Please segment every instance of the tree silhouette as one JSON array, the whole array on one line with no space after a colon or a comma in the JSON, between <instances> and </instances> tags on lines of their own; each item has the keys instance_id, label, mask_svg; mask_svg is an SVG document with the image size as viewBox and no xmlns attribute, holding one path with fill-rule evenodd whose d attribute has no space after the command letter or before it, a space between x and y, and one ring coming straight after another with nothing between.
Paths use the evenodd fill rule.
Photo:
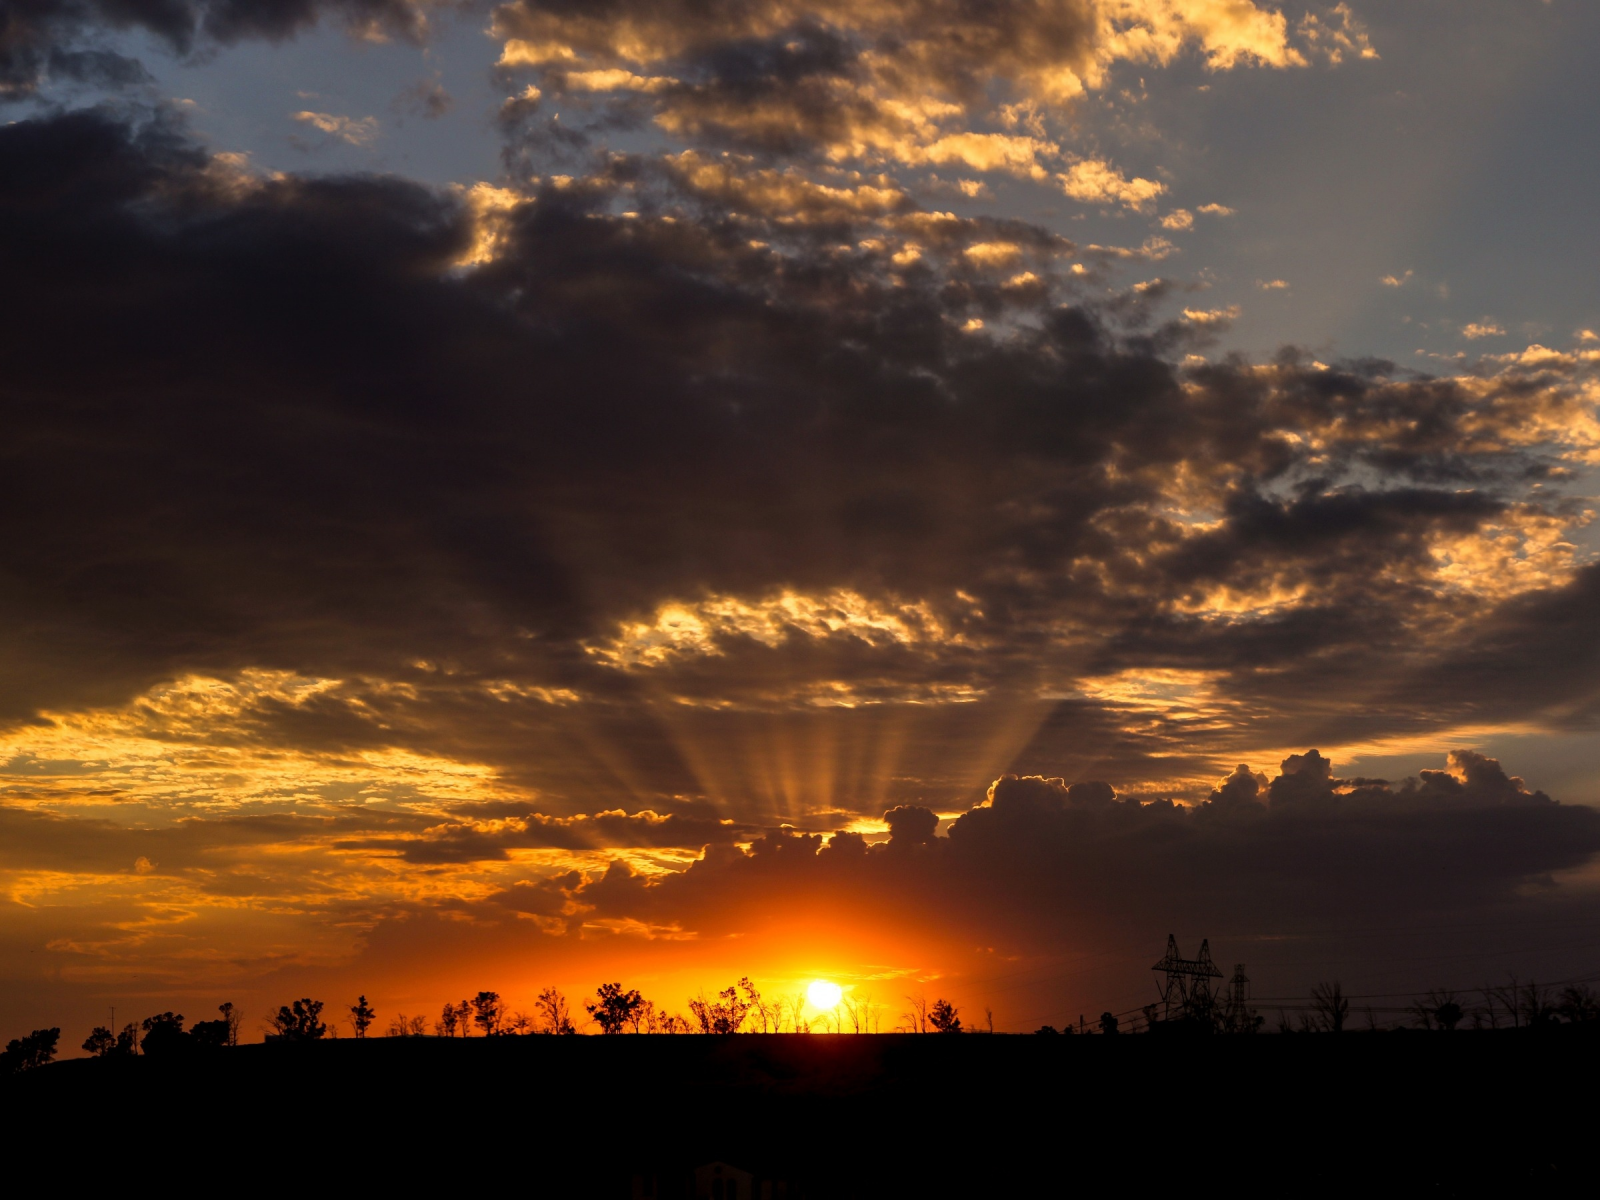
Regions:
<instances>
[{"instance_id":1,"label":"tree silhouette","mask_svg":"<svg viewBox=\"0 0 1600 1200\"><path fill-rule=\"evenodd\" d=\"M227 1026L227 1033L226 1046L238 1046L238 1034L243 1015L232 1002L225 1002L217 1007L221 1017Z\"/></svg>"},{"instance_id":2,"label":"tree silhouette","mask_svg":"<svg viewBox=\"0 0 1600 1200\"><path fill-rule=\"evenodd\" d=\"M571 1018L567 1000L554 986L543 988L535 1002L535 1009L542 1025L542 1032L554 1035L572 1035L577 1033Z\"/></svg>"},{"instance_id":3,"label":"tree silhouette","mask_svg":"<svg viewBox=\"0 0 1600 1200\"><path fill-rule=\"evenodd\" d=\"M189 1040L184 1030L184 1016L167 1011L144 1019L141 1023L143 1035L140 1041L141 1049L145 1054L158 1057L181 1052L189 1047Z\"/></svg>"},{"instance_id":4,"label":"tree silhouette","mask_svg":"<svg viewBox=\"0 0 1600 1200\"><path fill-rule=\"evenodd\" d=\"M908 1007L908 1011L902 1015L902 1020L908 1032L925 1033L929 1032L928 1003L924 994L919 992L916 996L905 996Z\"/></svg>"},{"instance_id":5,"label":"tree silhouette","mask_svg":"<svg viewBox=\"0 0 1600 1200\"><path fill-rule=\"evenodd\" d=\"M36 1029L25 1037L11 1040L0 1054L0 1076L36 1069L53 1061L60 1034L60 1028Z\"/></svg>"},{"instance_id":6,"label":"tree silhouette","mask_svg":"<svg viewBox=\"0 0 1600 1200\"><path fill-rule=\"evenodd\" d=\"M349 1007L352 1025L358 1038L365 1038L368 1030L376 1020L376 1012L368 1004L364 995L359 995L357 1004Z\"/></svg>"},{"instance_id":7,"label":"tree silhouette","mask_svg":"<svg viewBox=\"0 0 1600 1200\"><path fill-rule=\"evenodd\" d=\"M585 1003L585 1009L601 1028L603 1034L620 1034L645 1004L638 990L624 991L620 982L602 984L597 990L595 1003Z\"/></svg>"},{"instance_id":8,"label":"tree silhouette","mask_svg":"<svg viewBox=\"0 0 1600 1200\"><path fill-rule=\"evenodd\" d=\"M191 1044L195 1047L205 1049L221 1049L231 1044L232 1030L228 1017L225 1015L217 1020L196 1022L190 1029L188 1037Z\"/></svg>"},{"instance_id":9,"label":"tree silhouette","mask_svg":"<svg viewBox=\"0 0 1600 1200\"><path fill-rule=\"evenodd\" d=\"M1410 1009L1424 1029L1438 1028L1445 1031L1453 1031L1467 1014L1451 991L1434 989L1421 1001Z\"/></svg>"},{"instance_id":10,"label":"tree silhouette","mask_svg":"<svg viewBox=\"0 0 1600 1200\"><path fill-rule=\"evenodd\" d=\"M1559 1010L1562 1016L1569 1022L1575 1024L1585 1024L1600 1020L1600 996L1586 984L1574 984L1566 987L1562 992Z\"/></svg>"},{"instance_id":11,"label":"tree silhouette","mask_svg":"<svg viewBox=\"0 0 1600 1200\"><path fill-rule=\"evenodd\" d=\"M458 1020L455 1006L447 1001L442 1010L440 1018L436 1025L436 1032L439 1036L452 1037L456 1035Z\"/></svg>"},{"instance_id":12,"label":"tree silhouette","mask_svg":"<svg viewBox=\"0 0 1600 1200\"><path fill-rule=\"evenodd\" d=\"M324 1005L322 1001L304 998L294 1001L292 1005L281 1006L277 1013L268 1018L272 1031L265 1036L268 1042L300 1042L321 1039L327 1034L327 1026L319 1020Z\"/></svg>"},{"instance_id":13,"label":"tree silhouette","mask_svg":"<svg viewBox=\"0 0 1600 1200\"><path fill-rule=\"evenodd\" d=\"M1349 1012L1349 1000L1343 996L1340 983L1335 981L1331 983L1320 983L1313 989L1311 998L1315 1016L1315 1027L1325 1032L1338 1033L1343 1031Z\"/></svg>"},{"instance_id":14,"label":"tree silhouette","mask_svg":"<svg viewBox=\"0 0 1600 1200\"><path fill-rule=\"evenodd\" d=\"M470 1026L472 1013L470 1002L464 999L456 1007L456 1023L462 1037L470 1036Z\"/></svg>"},{"instance_id":15,"label":"tree silhouette","mask_svg":"<svg viewBox=\"0 0 1600 1200\"><path fill-rule=\"evenodd\" d=\"M82 1049L93 1056L102 1058L113 1056L116 1052L118 1040L108 1027L96 1026L82 1045Z\"/></svg>"},{"instance_id":16,"label":"tree silhouette","mask_svg":"<svg viewBox=\"0 0 1600 1200\"><path fill-rule=\"evenodd\" d=\"M1119 1022L1117 1017L1108 1011L1102 1013L1098 1023L1101 1034L1112 1035L1119 1034Z\"/></svg>"},{"instance_id":17,"label":"tree silhouette","mask_svg":"<svg viewBox=\"0 0 1600 1200\"><path fill-rule=\"evenodd\" d=\"M935 1001L928 1013L928 1022L936 1033L957 1034L964 1031L958 1014L959 1010L948 1001L942 998Z\"/></svg>"},{"instance_id":18,"label":"tree silhouette","mask_svg":"<svg viewBox=\"0 0 1600 1200\"><path fill-rule=\"evenodd\" d=\"M482 1032L483 1036L493 1036L497 1034L505 1012L505 1005L498 993L491 991L480 991L470 1002L472 1010L472 1020Z\"/></svg>"},{"instance_id":19,"label":"tree silhouette","mask_svg":"<svg viewBox=\"0 0 1600 1200\"><path fill-rule=\"evenodd\" d=\"M1558 1010L1548 990L1534 982L1530 981L1522 990L1520 1004L1523 1020L1529 1027L1544 1027L1555 1023Z\"/></svg>"},{"instance_id":20,"label":"tree silhouette","mask_svg":"<svg viewBox=\"0 0 1600 1200\"><path fill-rule=\"evenodd\" d=\"M738 1032L755 999L760 995L745 976L738 983L723 990L716 1001L707 1001L702 993L700 997L689 1001L689 1007L703 1034L730 1034ZM741 998L740 989L745 993Z\"/></svg>"}]
</instances>

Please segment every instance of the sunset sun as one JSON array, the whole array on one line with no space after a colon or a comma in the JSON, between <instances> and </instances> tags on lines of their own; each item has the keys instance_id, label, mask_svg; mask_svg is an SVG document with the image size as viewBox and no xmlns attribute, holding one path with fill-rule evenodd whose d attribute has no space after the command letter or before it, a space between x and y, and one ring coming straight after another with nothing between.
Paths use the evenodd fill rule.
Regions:
<instances>
[{"instance_id":1,"label":"sunset sun","mask_svg":"<svg viewBox=\"0 0 1600 1200\"><path fill-rule=\"evenodd\" d=\"M835 983L819 979L810 983L806 992L807 1001L816 1010L831 1010L840 1003L843 993L841 987Z\"/></svg>"}]
</instances>

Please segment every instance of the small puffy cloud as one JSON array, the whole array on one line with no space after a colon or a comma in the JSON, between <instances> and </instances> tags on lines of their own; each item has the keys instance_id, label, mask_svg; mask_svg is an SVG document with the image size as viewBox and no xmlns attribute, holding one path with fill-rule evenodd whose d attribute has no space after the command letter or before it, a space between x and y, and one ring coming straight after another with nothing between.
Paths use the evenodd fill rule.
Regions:
<instances>
[{"instance_id":1,"label":"small puffy cloud","mask_svg":"<svg viewBox=\"0 0 1600 1200\"><path fill-rule=\"evenodd\" d=\"M380 125L375 117L356 118L310 111L300 111L292 115L294 120L310 125L324 133L353 145L364 145L376 137Z\"/></svg>"},{"instance_id":2,"label":"small puffy cloud","mask_svg":"<svg viewBox=\"0 0 1600 1200\"><path fill-rule=\"evenodd\" d=\"M1130 179L1122 172L1103 160L1085 158L1075 162L1068 170L1057 177L1066 196L1088 203L1119 204L1135 210L1144 210L1167 189L1163 183L1137 177Z\"/></svg>"},{"instance_id":3,"label":"small puffy cloud","mask_svg":"<svg viewBox=\"0 0 1600 1200\"><path fill-rule=\"evenodd\" d=\"M1578 341L1587 343L1600 341L1600 334L1593 330L1585 328L1577 331L1575 336Z\"/></svg>"},{"instance_id":4,"label":"small puffy cloud","mask_svg":"<svg viewBox=\"0 0 1600 1200\"><path fill-rule=\"evenodd\" d=\"M1163 216L1160 223L1163 228L1176 231L1184 231L1192 229L1194 224L1194 217L1190 211L1183 209L1177 209Z\"/></svg>"},{"instance_id":5,"label":"small puffy cloud","mask_svg":"<svg viewBox=\"0 0 1600 1200\"><path fill-rule=\"evenodd\" d=\"M1391 288L1401 288L1413 278L1414 272L1408 269L1402 274L1392 274L1381 277L1380 282L1383 286Z\"/></svg>"},{"instance_id":6,"label":"small puffy cloud","mask_svg":"<svg viewBox=\"0 0 1600 1200\"><path fill-rule=\"evenodd\" d=\"M1504 336L1505 332L1504 328L1486 317L1483 321L1469 323L1461 329L1462 336L1470 340L1476 340L1491 337Z\"/></svg>"},{"instance_id":7,"label":"small puffy cloud","mask_svg":"<svg viewBox=\"0 0 1600 1200\"><path fill-rule=\"evenodd\" d=\"M1241 315L1242 309L1237 305L1231 305L1223 308L1206 310L1187 308L1183 310L1183 319L1193 325L1209 328L1224 328Z\"/></svg>"},{"instance_id":8,"label":"small puffy cloud","mask_svg":"<svg viewBox=\"0 0 1600 1200\"><path fill-rule=\"evenodd\" d=\"M1257 288L1264 291L1284 291L1288 290L1290 286L1288 281L1281 279L1275 279L1271 280L1258 280L1256 284Z\"/></svg>"},{"instance_id":9,"label":"small puffy cloud","mask_svg":"<svg viewBox=\"0 0 1600 1200\"><path fill-rule=\"evenodd\" d=\"M1198 207L1197 212L1207 215L1221 217L1226 217L1234 215L1236 210L1232 208L1216 203L1209 203Z\"/></svg>"}]
</instances>

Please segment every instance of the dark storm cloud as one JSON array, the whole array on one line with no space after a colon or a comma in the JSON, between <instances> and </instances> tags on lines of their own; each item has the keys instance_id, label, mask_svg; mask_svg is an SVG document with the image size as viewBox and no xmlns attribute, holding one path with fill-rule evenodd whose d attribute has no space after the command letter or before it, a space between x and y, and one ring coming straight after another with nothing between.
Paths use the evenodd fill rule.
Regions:
<instances>
[{"instance_id":1,"label":"dark storm cloud","mask_svg":"<svg viewBox=\"0 0 1600 1200\"><path fill-rule=\"evenodd\" d=\"M1528 483L1559 479L1548 449L1515 436L1537 422L1556 430L1574 409L1575 384L1555 367L1466 381L1397 377L1383 364L1229 363L1181 372L1165 356L1187 336L1183 321L1132 333L1070 291L1071 244L1013 222L965 221L916 209L897 188L857 179L826 188L781 171L728 172L712 160L612 158L593 176L550 182L508 209L386 178L254 178L207 156L165 115L136 122L82 112L0 128L0 263L6 271L2 541L6 718L125 700L162 679L258 667L344 681L304 702L264 700L219 737L288 745L438 748L538 783L542 769L631 781L628 803L697 787L680 736L691 725L703 745L763 711L841 724L853 705L984 703L1159 664L1220 673L1210 726L1131 726L1101 699L1065 698L1044 732L1122 748L1123 779L1138 781L1138 755L1213 753L1230 705L1271 704L1292 724L1295 695L1369 697L1429 669L1445 625L1461 673L1479 621L1505 646L1536 636L1538 607L1492 571L1447 592L1433 550L1445 541L1562 515ZM700 635L680 641L652 615L668 599L697 608ZM560 784L569 812L595 809L575 775ZM1493 660L1498 687L1519 688L1509 652Z\"/></svg>"},{"instance_id":2,"label":"dark storm cloud","mask_svg":"<svg viewBox=\"0 0 1600 1200\"><path fill-rule=\"evenodd\" d=\"M138 29L151 34L176 53L187 54L208 43L225 45L252 38L283 40L327 18L355 29L418 37L426 25L426 6L403 0L0 0L0 101L34 94L43 78L67 78L114 88L149 79L141 63L91 43L108 32Z\"/></svg>"},{"instance_id":3,"label":"dark storm cloud","mask_svg":"<svg viewBox=\"0 0 1600 1200\"><path fill-rule=\"evenodd\" d=\"M768 833L749 849L711 848L687 872L648 879L615 862L601 876L572 874L514 889L498 901L518 908L536 894L546 898L545 914L584 919L630 919L717 936L780 905L835 904L886 922L909 921L1023 951L1126 936L1128 931L1175 922L1261 930L1321 930L1329 938L1379 912L1400 925L1430 914L1468 921L1531 903L1528 884L1582 864L1600 847L1600 812L1560 804L1506 775L1498 762L1466 750L1452 753L1456 773L1429 772L1395 786L1373 781L1326 781L1327 760L1313 751L1289 758L1271 784L1271 802L1258 798L1259 779L1244 768L1196 808L1118 797L1104 783L1007 776L993 783L987 800L953 821L946 837L926 837L932 814L903 807L890 814L894 837L871 847L855 835Z\"/></svg>"}]
</instances>

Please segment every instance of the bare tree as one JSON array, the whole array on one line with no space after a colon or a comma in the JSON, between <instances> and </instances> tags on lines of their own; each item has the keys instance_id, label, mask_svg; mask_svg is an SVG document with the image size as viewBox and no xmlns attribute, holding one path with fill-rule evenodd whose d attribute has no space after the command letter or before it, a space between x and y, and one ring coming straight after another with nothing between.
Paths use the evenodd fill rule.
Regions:
<instances>
[{"instance_id":1,"label":"bare tree","mask_svg":"<svg viewBox=\"0 0 1600 1200\"><path fill-rule=\"evenodd\" d=\"M1530 980L1523 988L1521 994L1521 1008L1524 1021L1529 1027L1540 1027L1556 1023L1557 1007L1548 989Z\"/></svg>"},{"instance_id":2,"label":"bare tree","mask_svg":"<svg viewBox=\"0 0 1600 1200\"><path fill-rule=\"evenodd\" d=\"M1575 1024L1587 1024L1600 1020L1600 996L1586 984L1573 984L1566 987L1562 992L1559 1010L1562 1016L1569 1022Z\"/></svg>"},{"instance_id":3,"label":"bare tree","mask_svg":"<svg viewBox=\"0 0 1600 1200\"><path fill-rule=\"evenodd\" d=\"M532 1016L523 1010L516 1010L511 1016L508 1022L509 1031L519 1036L523 1036L532 1032L534 1027L534 1020Z\"/></svg>"},{"instance_id":4,"label":"bare tree","mask_svg":"<svg viewBox=\"0 0 1600 1200\"><path fill-rule=\"evenodd\" d=\"M446 1002L436 1025L437 1036L452 1037L456 1035L458 1026L458 1015L455 1007L451 1002Z\"/></svg>"},{"instance_id":5,"label":"bare tree","mask_svg":"<svg viewBox=\"0 0 1600 1200\"><path fill-rule=\"evenodd\" d=\"M231 1047L238 1045L238 1035L242 1020L242 1012L231 1002L226 1002L217 1007L222 1019L227 1025L227 1035L226 1044Z\"/></svg>"},{"instance_id":6,"label":"bare tree","mask_svg":"<svg viewBox=\"0 0 1600 1200\"><path fill-rule=\"evenodd\" d=\"M1507 1018L1513 1028L1519 1028L1522 1022L1522 1013L1519 979L1515 974L1509 974L1505 986L1487 986L1484 990L1486 1003L1490 1016L1491 1027L1498 1028L1500 1016Z\"/></svg>"},{"instance_id":7,"label":"bare tree","mask_svg":"<svg viewBox=\"0 0 1600 1200\"><path fill-rule=\"evenodd\" d=\"M1341 984L1335 981L1331 983L1320 983L1313 989L1311 998L1315 1015L1314 1027L1324 1032L1339 1033L1343 1031L1349 1014L1349 1000L1343 996Z\"/></svg>"},{"instance_id":8,"label":"bare tree","mask_svg":"<svg viewBox=\"0 0 1600 1200\"><path fill-rule=\"evenodd\" d=\"M464 999L456 1005L457 1026L460 1036L465 1037L470 1036L470 1032L472 1013L470 1001Z\"/></svg>"},{"instance_id":9,"label":"bare tree","mask_svg":"<svg viewBox=\"0 0 1600 1200\"><path fill-rule=\"evenodd\" d=\"M930 1030L928 1013L929 1007L925 994L920 992L913 996L904 997L909 1009L902 1016L903 1024L907 1032L918 1033L926 1033Z\"/></svg>"},{"instance_id":10,"label":"bare tree","mask_svg":"<svg viewBox=\"0 0 1600 1200\"><path fill-rule=\"evenodd\" d=\"M577 1032L571 1018L567 1000L554 986L548 986L541 991L535 1002L535 1009L541 1024L541 1032L553 1035L573 1035Z\"/></svg>"}]
</instances>

